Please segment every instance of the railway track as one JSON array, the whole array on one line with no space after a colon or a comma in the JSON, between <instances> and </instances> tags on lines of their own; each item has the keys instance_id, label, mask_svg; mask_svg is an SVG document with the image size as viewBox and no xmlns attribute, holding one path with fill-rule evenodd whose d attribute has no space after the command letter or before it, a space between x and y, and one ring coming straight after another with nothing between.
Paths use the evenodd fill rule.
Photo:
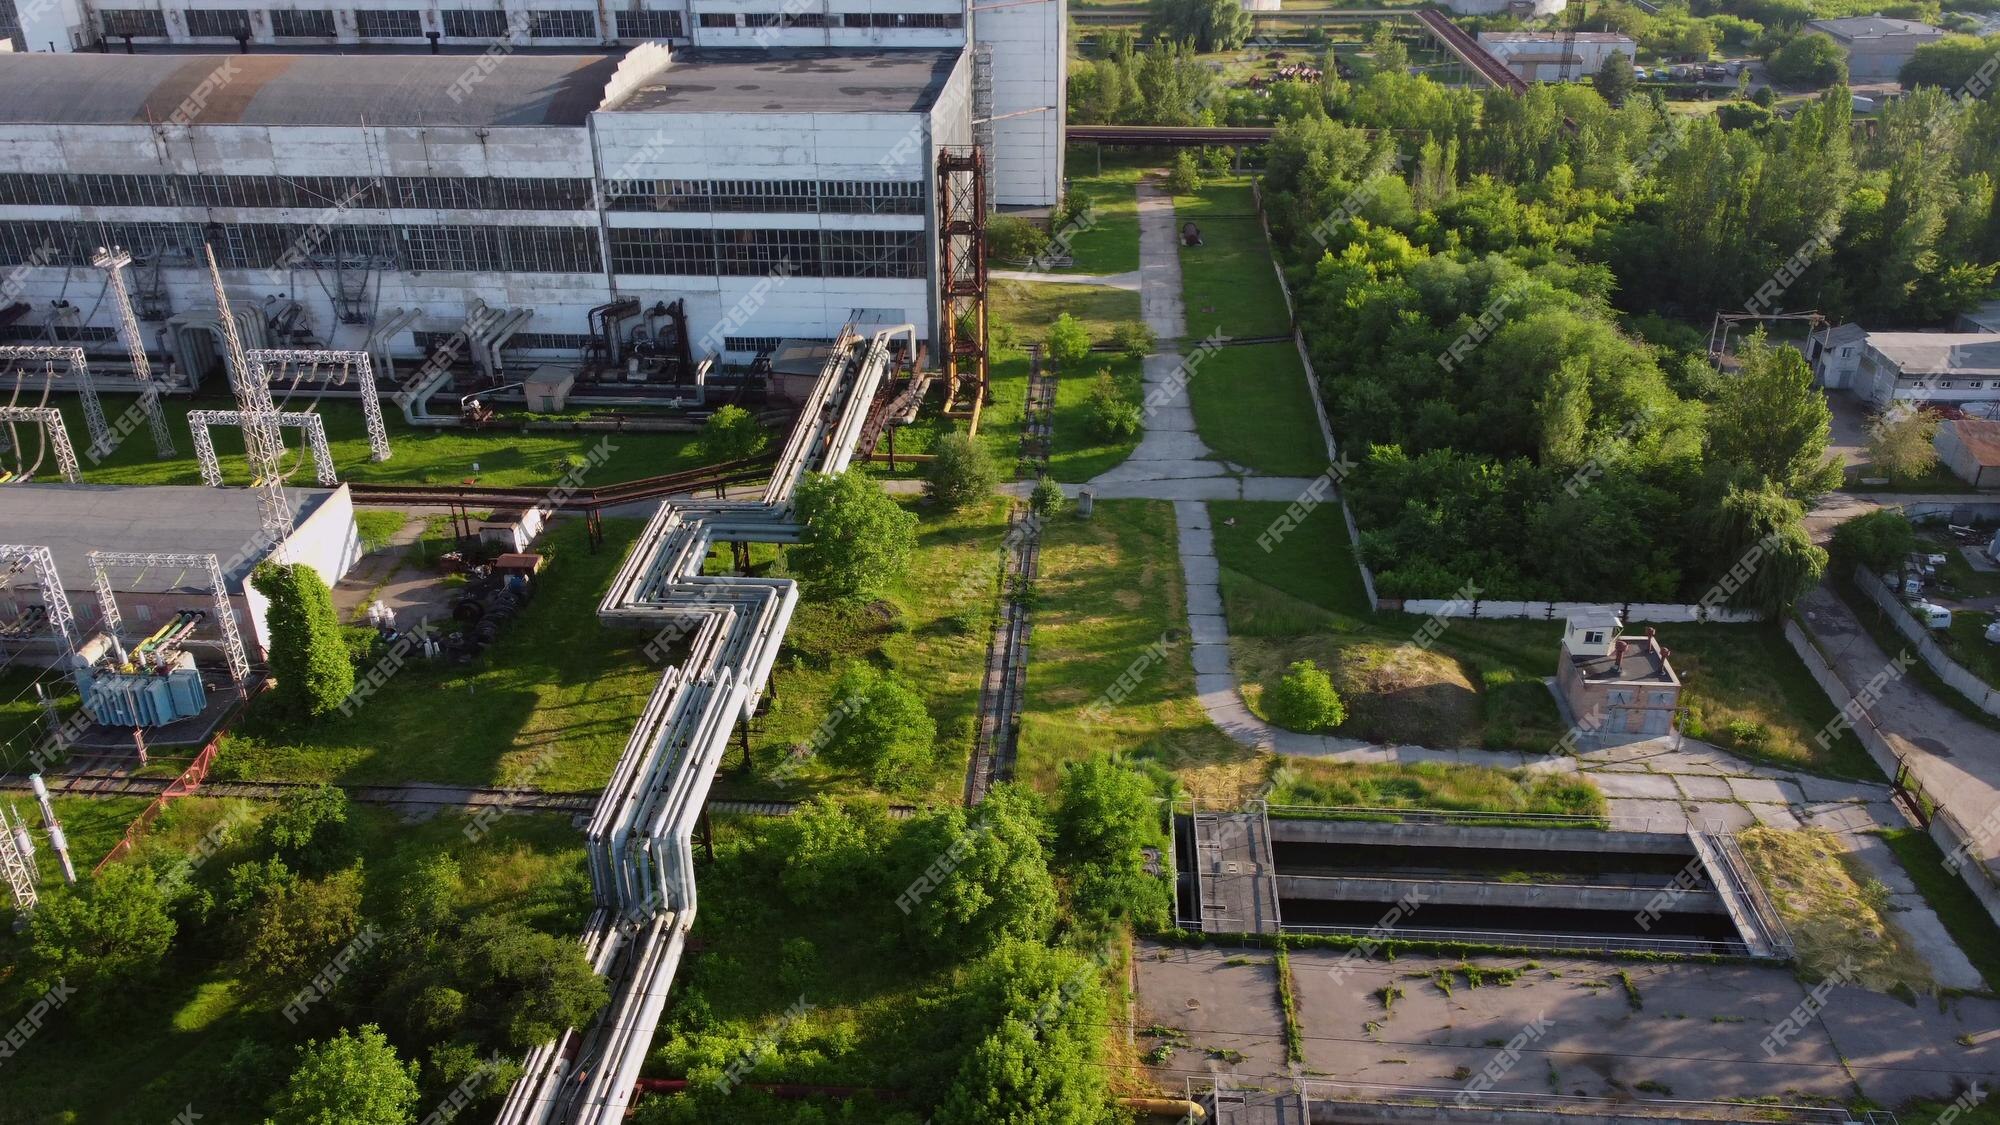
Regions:
<instances>
[{"instance_id":1,"label":"railway track","mask_svg":"<svg viewBox=\"0 0 2000 1125\"><path fill-rule=\"evenodd\" d=\"M472 807L500 806L523 811L585 813L593 810L601 794L597 791L546 791L524 788L453 786L417 783L394 785L341 785L351 799L359 803L392 807L414 805ZM176 781L168 777L138 777L96 770L44 778L54 796L111 798L126 797L155 798ZM275 800L317 785L309 782L221 780L204 782L192 795L215 798ZM717 814L768 817L789 816L802 802L794 800L717 800L708 801L708 810ZM28 791L31 783L21 775L0 776L0 791ZM890 817L905 820L917 812L913 805L891 805Z\"/></svg>"},{"instance_id":2,"label":"railway track","mask_svg":"<svg viewBox=\"0 0 2000 1125\"><path fill-rule=\"evenodd\" d=\"M1001 618L989 646L980 702L979 734L968 772L965 799L968 805L980 802L995 783L1009 779L1013 775L1025 682L1029 629L1027 590L1038 572L1039 520L1024 508L1017 508L1010 523L1005 570L1006 589Z\"/></svg>"}]
</instances>

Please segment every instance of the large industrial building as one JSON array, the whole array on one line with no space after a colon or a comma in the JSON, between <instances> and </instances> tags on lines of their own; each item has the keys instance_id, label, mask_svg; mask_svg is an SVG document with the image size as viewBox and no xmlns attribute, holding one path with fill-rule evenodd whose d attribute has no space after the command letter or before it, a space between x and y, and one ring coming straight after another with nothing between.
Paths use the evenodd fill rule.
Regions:
<instances>
[{"instance_id":1,"label":"large industrial building","mask_svg":"<svg viewBox=\"0 0 2000 1125\"><path fill-rule=\"evenodd\" d=\"M125 246L136 259L128 274L150 348L197 382L221 372L201 244L215 248L249 346L365 348L381 359L429 357L472 327L474 358L517 379L542 362L576 361L619 378L635 355L668 350L742 364L784 339L827 340L847 322L913 323L940 350L939 153L950 146L984 153L988 205L1038 207L1054 203L1062 185L1065 0L973 6L954 0L703 0L651 8L436 9L97 8L61 0L30 9L64 27L21 30L31 54L0 55L0 267L9 278L0 339L77 342L116 368L116 311L90 258L97 246Z\"/></svg>"}]
</instances>

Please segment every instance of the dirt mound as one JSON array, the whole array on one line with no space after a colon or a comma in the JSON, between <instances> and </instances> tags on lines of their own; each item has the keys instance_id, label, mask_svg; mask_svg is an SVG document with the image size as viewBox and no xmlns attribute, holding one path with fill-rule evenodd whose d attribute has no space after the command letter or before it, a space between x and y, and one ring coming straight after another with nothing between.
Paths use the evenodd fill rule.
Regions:
<instances>
[{"instance_id":1,"label":"dirt mound","mask_svg":"<svg viewBox=\"0 0 2000 1125\"><path fill-rule=\"evenodd\" d=\"M1376 741L1446 747L1478 745L1481 702L1478 689L1456 660L1411 644L1394 646L1364 643L1342 646L1328 674L1348 706L1348 719L1337 733Z\"/></svg>"}]
</instances>

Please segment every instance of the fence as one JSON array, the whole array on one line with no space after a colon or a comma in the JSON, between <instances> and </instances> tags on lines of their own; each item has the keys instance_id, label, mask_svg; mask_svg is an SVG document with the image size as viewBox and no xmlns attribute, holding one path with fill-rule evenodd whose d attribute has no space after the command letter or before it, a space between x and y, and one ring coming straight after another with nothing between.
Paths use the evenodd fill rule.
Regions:
<instances>
[{"instance_id":1,"label":"fence","mask_svg":"<svg viewBox=\"0 0 2000 1125\"><path fill-rule=\"evenodd\" d=\"M2000 694L1949 656L1931 636L1929 630L1906 610L1893 591L1882 583L1881 579L1865 566L1856 566L1856 582L1873 601L1884 610L1892 624L1913 645L1919 656L1942 680L1989 715L2000 717Z\"/></svg>"},{"instance_id":2,"label":"fence","mask_svg":"<svg viewBox=\"0 0 2000 1125\"><path fill-rule=\"evenodd\" d=\"M1879 768L1891 779L1918 776L1908 760L1889 742L1866 707L1842 681L1812 639L1794 621L1786 621L1783 630L1786 639ZM1965 860L1957 865L1957 872L1996 923L2000 925L2000 886L1976 847L1977 839L1950 809L1940 804L1929 820L1928 833L1947 856L1960 855Z\"/></svg>"},{"instance_id":3,"label":"fence","mask_svg":"<svg viewBox=\"0 0 2000 1125\"><path fill-rule=\"evenodd\" d=\"M93 876L100 873L109 865L129 853L150 825L173 800L191 793L199 788L214 760L222 735L216 734L185 770L170 785L151 801L129 825L120 839L107 854L93 869Z\"/></svg>"},{"instance_id":4,"label":"fence","mask_svg":"<svg viewBox=\"0 0 2000 1125\"><path fill-rule=\"evenodd\" d=\"M1288 314L1292 338L1303 367L1330 465L1339 465L1338 447L1332 432L1320 385L1300 327L1295 302L1277 255L1273 252L1269 256ZM1361 556L1359 530L1339 481L1336 477L1335 485L1353 554L1371 609L1380 608L1373 574ZM1261 179L1253 179L1251 185L1260 229L1268 247L1274 246L1261 194Z\"/></svg>"},{"instance_id":5,"label":"fence","mask_svg":"<svg viewBox=\"0 0 2000 1125\"><path fill-rule=\"evenodd\" d=\"M1536 619L1561 620L1574 613L1610 608L1618 611L1624 622L1661 622L1743 623L1764 620L1763 615L1756 611L1693 604L1524 601L1465 599L1382 599L1378 608L1426 616L1477 619Z\"/></svg>"}]
</instances>

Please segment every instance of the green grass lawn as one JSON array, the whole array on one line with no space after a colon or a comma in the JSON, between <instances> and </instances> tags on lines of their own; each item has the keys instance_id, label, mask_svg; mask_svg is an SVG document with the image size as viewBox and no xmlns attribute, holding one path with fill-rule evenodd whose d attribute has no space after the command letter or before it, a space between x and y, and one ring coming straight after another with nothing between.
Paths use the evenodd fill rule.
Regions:
<instances>
[{"instance_id":1,"label":"green grass lawn","mask_svg":"<svg viewBox=\"0 0 2000 1125\"><path fill-rule=\"evenodd\" d=\"M393 404L384 403L384 417L393 457L385 463L371 462L360 403L346 400L322 400L310 407L321 415L339 479L363 483L456 483L472 480L488 486L522 486L557 482L565 474L565 458L583 459L608 438L610 451L580 480L585 488L695 468L707 463L695 433L593 433L437 430L410 428ZM88 439L75 398L59 402L82 464L81 475L85 484L200 484L185 415L189 409L234 409L233 399L205 394L197 398L173 397L164 402L179 456L165 461L157 459L146 426L138 426L103 462L92 464L85 450ZM210 429L226 483L241 485L249 481L240 428L217 426ZM310 486L316 477L298 430L285 430L286 465L291 483ZM130 403L115 395L105 403L114 420Z\"/></svg>"},{"instance_id":2,"label":"green grass lawn","mask_svg":"<svg viewBox=\"0 0 2000 1125\"><path fill-rule=\"evenodd\" d=\"M1095 172L1097 158L1078 149L1069 152L1068 166L1072 174L1069 189L1071 198L1085 201L1093 217L1090 229L1077 231L1070 240L1073 263L1065 272L1092 274L1117 274L1139 268L1139 237L1136 189L1144 170L1138 163L1122 163L1110 158L1102 172Z\"/></svg>"},{"instance_id":3,"label":"green grass lawn","mask_svg":"<svg viewBox=\"0 0 2000 1125\"><path fill-rule=\"evenodd\" d=\"M409 513L373 508L357 508L354 514L363 553L375 552L388 545L390 539L410 518Z\"/></svg>"},{"instance_id":4,"label":"green grass lawn","mask_svg":"<svg viewBox=\"0 0 2000 1125\"><path fill-rule=\"evenodd\" d=\"M717 781L717 792L728 796L797 798L816 792L860 793L871 788L867 778L816 759L794 760L794 748L805 748L836 702L832 691L842 671L853 662L868 661L890 670L924 698L938 731L938 753L933 769L898 788L898 798L950 802L962 795L987 647L999 594L1000 547L1005 534L1007 501L998 497L954 514L911 502L921 519L917 552L883 604L845 607L803 602L793 617L772 684L769 706L752 730L752 773L740 773L740 755L732 753ZM763 573L784 573L771 547L754 554Z\"/></svg>"},{"instance_id":5,"label":"green grass lawn","mask_svg":"<svg viewBox=\"0 0 2000 1125\"><path fill-rule=\"evenodd\" d=\"M2000 685L2000 647L1984 639L1984 631L1994 618L1994 613L1961 609L1953 611L1951 627L1948 631L1934 631L1933 635L1950 656L1974 675L1989 685Z\"/></svg>"},{"instance_id":6,"label":"green grass lawn","mask_svg":"<svg viewBox=\"0 0 2000 1125\"><path fill-rule=\"evenodd\" d=\"M1053 438L1049 471L1056 480L1068 483L1083 483L1127 460L1144 435L1107 442L1096 437L1092 432L1090 402L1099 375L1108 372L1124 395L1134 401L1143 401L1143 361L1105 355L1093 355L1082 372L1063 372L1057 380L1055 405L1052 417Z\"/></svg>"},{"instance_id":7,"label":"green grass lawn","mask_svg":"<svg viewBox=\"0 0 2000 1125\"><path fill-rule=\"evenodd\" d=\"M1273 527L1290 505L1273 502L1237 501L1210 502L1209 507L1214 542L1233 635L1283 636L1331 624L1334 615L1358 619L1371 611L1340 507L1330 489L1315 508L1292 519L1292 527Z\"/></svg>"},{"instance_id":8,"label":"green grass lawn","mask_svg":"<svg viewBox=\"0 0 2000 1125\"><path fill-rule=\"evenodd\" d=\"M1103 750L1134 754L1178 771L1190 788L1230 798L1254 787L1263 770L1255 754L1239 747L1212 726L1194 696L1192 666L1187 643L1184 596L1172 507L1163 501L1100 501L1089 521L1066 515L1044 529L1016 776L1043 791L1052 788L1062 764ZM1130 690L1115 700L1106 694L1128 672Z\"/></svg>"},{"instance_id":9,"label":"green grass lawn","mask_svg":"<svg viewBox=\"0 0 2000 1125\"><path fill-rule=\"evenodd\" d=\"M1326 444L1319 428L1302 363L1292 342L1221 348L1202 357L1187 388L1199 435L1216 457L1268 475L1312 477L1327 470Z\"/></svg>"},{"instance_id":10,"label":"green grass lawn","mask_svg":"<svg viewBox=\"0 0 2000 1125\"><path fill-rule=\"evenodd\" d=\"M80 703L72 682L52 669L27 668L25 664L0 671L0 771L29 770L31 753L47 740L49 733L42 708L34 689L36 683L57 698L60 716L68 717Z\"/></svg>"},{"instance_id":11,"label":"green grass lawn","mask_svg":"<svg viewBox=\"0 0 2000 1125\"><path fill-rule=\"evenodd\" d=\"M1306 759L1287 759L1275 774L1270 800L1273 805L1349 805L1388 809L1420 809L1471 812L1551 814L1602 817L1607 809L1602 795L1589 780L1578 777L1560 777L1471 766L1449 766L1438 763L1353 764Z\"/></svg>"},{"instance_id":12,"label":"green grass lawn","mask_svg":"<svg viewBox=\"0 0 2000 1125\"><path fill-rule=\"evenodd\" d=\"M191 1105L208 1121L262 1121L260 1089L250 1097L228 1077L227 1062L240 1043L251 1041L283 1049L303 1044L309 1030L282 1019L279 1002L256 996L211 950L181 947L156 979L131 986L117 998L115 1012L96 1026L81 1025L61 1012L20 1049L20 1058L0 1070L0 1121L8 1125L67 1125L85 1122L170 1122ZM421 823L407 823L380 809L355 808L364 882L364 914L383 919L394 905L395 883L423 857L448 852L462 863L463 889L455 904L461 911L508 917L566 937L580 928L590 897L581 839L564 816L522 813L501 817L477 844L465 839L463 818L452 812ZM136 857L164 862L193 857L204 835L225 818L241 819L203 869L218 871L249 856L250 829L269 806L190 796L171 805L142 840ZM97 824L117 820L133 801L80 798L62 803L61 811L75 847L109 845ZM22 950L21 939L0 929L0 961L13 962ZM9 1012L23 1012L31 999L14 996L0 973L0 988Z\"/></svg>"},{"instance_id":13,"label":"green grass lawn","mask_svg":"<svg viewBox=\"0 0 2000 1125\"><path fill-rule=\"evenodd\" d=\"M1191 221L1199 225L1203 246L1179 245L1187 336L1199 340L1218 330L1229 339L1289 333L1291 324L1273 262L1272 249L1264 238L1249 177L1241 175L1209 176L1195 194L1174 197L1176 227Z\"/></svg>"},{"instance_id":14,"label":"green grass lawn","mask_svg":"<svg viewBox=\"0 0 2000 1125\"><path fill-rule=\"evenodd\" d=\"M643 632L603 627L595 615L596 605L639 525L633 520L606 520L607 546L590 554L581 521L564 520L547 533L542 549L549 559L538 595L482 656L470 665L413 658L348 716L334 715L302 728L281 722L262 701L223 743L216 765L219 777L383 783L417 781L470 785L528 785L551 790L585 790L601 786L629 737L632 725L661 674L642 654Z\"/></svg>"},{"instance_id":15,"label":"green grass lawn","mask_svg":"<svg viewBox=\"0 0 2000 1125\"><path fill-rule=\"evenodd\" d=\"M1927 833L1917 828L1884 830L1879 833L1952 937L1986 981L1988 989L2000 992L2000 930L1975 894L1958 875L1945 867L1945 853Z\"/></svg>"},{"instance_id":16,"label":"green grass lawn","mask_svg":"<svg viewBox=\"0 0 2000 1125\"><path fill-rule=\"evenodd\" d=\"M1114 329L1119 325L1140 321L1140 294L1136 291L1103 286L1045 282L1027 282L996 279L991 283L989 316L996 322L1012 326L1018 345L1043 341L1060 314L1067 313L1083 325L1095 344L1109 343Z\"/></svg>"}]
</instances>

